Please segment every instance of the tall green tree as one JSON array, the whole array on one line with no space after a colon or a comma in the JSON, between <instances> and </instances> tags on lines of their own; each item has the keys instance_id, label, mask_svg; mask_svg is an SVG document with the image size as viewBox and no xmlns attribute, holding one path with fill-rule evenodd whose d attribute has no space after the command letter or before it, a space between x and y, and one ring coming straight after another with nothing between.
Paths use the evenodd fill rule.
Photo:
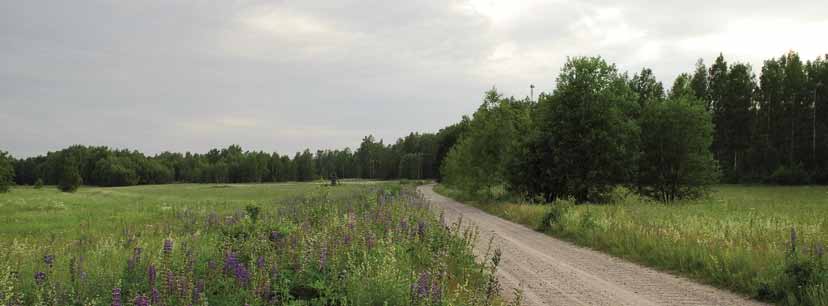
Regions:
<instances>
[{"instance_id":1,"label":"tall green tree","mask_svg":"<svg viewBox=\"0 0 828 306\"><path fill-rule=\"evenodd\" d=\"M443 163L441 171L447 184L456 186L468 192L478 193L482 191L486 196L490 195L491 187L506 183L509 167L519 140L527 134L529 129L532 101L520 101L513 98L505 98L493 88L485 93L482 105L478 108L469 124L468 130L462 134L459 141L451 150Z\"/></svg>"},{"instance_id":2,"label":"tall green tree","mask_svg":"<svg viewBox=\"0 0 828 306\"><path fill-rule=\"evenodd\" d=\"M536 132L532 145L533 155L539 159L534 162L540 183L530 193L539 193L549 200L559 197L572 197L579 201L603 202L607 200L610 193L616 185L631 181L635 176L639 137L639 129L633 115L640 112L636 93L628 87L628 81L616 68L599 57L569 58L558 77L555 91L538 102L538 112L535 120Z\"/></svg>"},{"instance_id":3,"label":"tall green tree","mask_svg":"<svg viewBox=\"0 0 828 306\"><path fill-rule=\"evenodd\" d=\"M717 182L718 176L717 164L709 149L712 142L713 130L711 116L693 95L683 95L662 103L649 104L644 110L640 120L641 134L641 152L636 190L641 194L665 202L688 198L695 198L705 194L709 186Z\"/></svg>"},{"instance_id":4,"label":"tall green tree","mask_svg":"<svg viewBox=\"0 0 828 306\"><path fill-rule=\"evenodd\" d=\"M649 104L659 102L665 98L664 88L661 82L657 81L651 69L647 68L643 68L640 72L633 76L633 77L630 81L630 87L638 96L638 105L642 108Z\"/></svg>"}]
</instances>

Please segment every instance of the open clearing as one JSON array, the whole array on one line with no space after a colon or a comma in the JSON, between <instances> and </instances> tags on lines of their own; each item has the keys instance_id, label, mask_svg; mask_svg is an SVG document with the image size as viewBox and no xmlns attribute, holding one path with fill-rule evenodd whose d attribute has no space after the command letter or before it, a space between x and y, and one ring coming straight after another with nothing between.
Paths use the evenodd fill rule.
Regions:
<instances>
[{"instance_id":1,"label":"open clearing","mask_svg":"<svg viewBox=\"0 0 828 306\"><path fill-rule=\"evenodd\" d=\"M488 214L476 208L465 205L435 193L431 184L418 188L431 202L433 209L444 210L447 222L454 222L462 217L464 222L471 222L480 229L477 251L483 253L487 248L490 237L494 236L494 247L502 250L502 260L498 275L504 287L504 292L508 292L517 287L523 289L526 305L764 305L747 298L618 259L605 254L573 245L535 231L526 227Z\"/></svg>"}]
</instances>

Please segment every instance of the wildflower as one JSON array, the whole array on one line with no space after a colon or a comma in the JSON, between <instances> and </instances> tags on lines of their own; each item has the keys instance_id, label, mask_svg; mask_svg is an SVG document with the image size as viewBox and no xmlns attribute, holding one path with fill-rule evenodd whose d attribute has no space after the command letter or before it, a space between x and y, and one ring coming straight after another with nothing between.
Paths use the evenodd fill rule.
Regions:
<instances>
[{"instance_id":1,"label":"wildflower","mask_svg":"<svg viewBox=\"0 0 828 306\"><path fill-rule=\"evenodd\" d=\"M425 238L426 230L426 226L425 222L421 221L419 221L418 224L418 232L417 232L420 239L424 239Z\"/></svg>"},{"instance_id":2,"label":"wildflower","mask_svg":"<svg viewBox=\"0 0 828 306\"><path fill-rule=\"evenodd\" d=\"M283 234L278 231L271 231L269 238L270 241L273 242L277 242L283 238Z\"/></svg>"},{"instance_id":3,"label":"wildflower","mask_svg":"<svg viewBox=\"0 0 828 306\"><path fill-rule=\"evenodd\" d=\"M53 265L54 261L55 258L54 255L45 255L44 258L44 262L50 269Z\"/></svg>"},{"instance_id":4,"label":"wildflower","mask_svg":"<svg viewBox=\"0 0 828 306\"><path fill-rule=\"evenodd\" d=\"M440 302L442 299L442 289L439 283L439 282L436 281L432 283L431 290L431 296L432 302L436 304Z\"/></svg>"},{"instance_id":5,"label":"wildflower","mask_svg":"<svg viewBox=\"0 0 828 306\"><path fill-rule=\"evenodd\" d=\"M138 247L136 247L135 249L134 247L133 256L135 258L140 258L140 257L142 253L142 248Z\"/></svg>"},{"instance_id":6,"label":"wildflower","mask_svg":"<svg viewBox=\"0 0 828 306\"><path fill-rule=\"evenodd\" d=\"M152 288L150 299L151 305L156 305L160 303L160 294L157 288Z\"/></svg>"},{"instance_id":7,"label":"wildflower","mask_svg":"<svg viewBox=\"0 0 828 306\"><path fill-rule=\"evenodd\" d=\"M166 283L168 291L166 292L170 293L174 292L175 288L175 277L172 271L167 271L166 278Z\"/></svg>"},{"instance_id":8,"label":"wildflower","mask_svg":"<svg viewBox=\"0 0 828 306\"><path fill-rule=\"evenodd\" d=\"M36 271L34 278L36 282L37 285L41 285L45 282L46 278L46 273L41 271L37 272Z\"/></svg>"},{"instance_id":9,"label":"wildflower","mask_svg":"<svg viewBox=\"0 0 828 306\"><path fill-rule=\"evenodd\" d=\"M234 275L238 283L242 286L247 286L250 280L250 275L248 271L245 267L245 266L241 264L237 264L235 268Z\"/></svg>"},{"instance_id":10,"label":"wildflower","mask_svg":"<svg viewBox=\"0 0 828 306\"><path fill-rule=\"evenodd\" d=\"M172 253L173 249L173 241L169 239L166 239L164 240L163 251L165 255L169 255Z\"/></svg>"},{"instance_id":11,"label":"wildflower","mask_svg":"<svg viewBox=\"0 0 828 306\"><path fill-rule=\"evenodd\" d=\"M320 270L324 270L327 260L327 251L328 253L327 247L323 247L321 251L321 252L319 260L319 268Z\"/></svg>"},{"instance_id":12,"label":"wildflower","mask_svg":"<svg viewBox=\"0 0 828 306\"><path fill-rule=\"evenodd\" d=\"M147 297L144 295L140 295L136 297L134 303L135 306L149 306L149 302Z\"/></svg>"},{"instance_id":13,"label":"wildflower","mask_svg":"<svg viewBox=\"0 0 828 306\"><path fill-rule=\"evenodd\" d=\"M152 287L154 286L157 278L157 273L156 269L154 265L150 264L147 270L147 275L149 286Z\"/></svg>"},{"instance_id":14,"label":"wildflower","mask_svg":"<svg viewBox=\"0 0 828 306\"><path fill-rule=\"evenodd\" d=\"M415 300L415 304L418 304L429 297L429 292L431 288L431 281L429 273L424 271L419 276L416 283L412 284L412 296Z\"/></svg>"},{"instance_id":15,"label":"wildflower","mask_svg":"<svg viewBox=\"0 0 828 306\"><path fill-rule=\"evenodd\" d=\"M265 260L263 256L259 256L257 259L257 268L259 269L263 269L265 266Z\"/></svg>"},{"instance_id":16,"label":"wildflower","mask_svg":"<svg viewBox=\"0 0 828 306\"><path fill-rule=\"evenodd\" d=\"M348 245L350 245L351 240L351 236L348 234L344 234L343 239L343 244Z\"/></svg>"},{"instance_id":17,"label":"wildflower","mask_svg":"<svg viewBox=\"0 0 828 306\"><path fill-rule=\"evenodd\" d=\"M224 273L228 274L234 271L235 269L239 264L238 260L235 253L231 251L232 252L228 252L226 257L225 258L224 269Z\"/></svg>"},{"instance_id":18,"label":"wildflower","mask_svg":"<svg viewBox=\"0 0 828 306\"><path fill-rule=\"evenodd\" d=\"M112 301L111 306L121 306L121 289L117 287L112 290Z\"/></svg>"},{"instance_id":19,"label":"wildflower","mask_svg":"<svg viewBox=\"0 0 828 306\"><path fill-rule=\"evenodd\" d=\"M198 280L195 287L193 289L193 294L192 301L193 299L193 304L198 304L200 299L200 297L203 292L205 287L205 283L204 280Z\"/></svg>"},{"instance_id":20,"label":"wildflower","mask_svg":"<svg viewBox=\"0 0 828 306\"><path fill-rule=\"evenodd\" d=\"M401 220L400 223L400 229L401 233L403 233L407 234L409 229L408 226L409 226L407 220Z\"/></svg>"}]
</instances>

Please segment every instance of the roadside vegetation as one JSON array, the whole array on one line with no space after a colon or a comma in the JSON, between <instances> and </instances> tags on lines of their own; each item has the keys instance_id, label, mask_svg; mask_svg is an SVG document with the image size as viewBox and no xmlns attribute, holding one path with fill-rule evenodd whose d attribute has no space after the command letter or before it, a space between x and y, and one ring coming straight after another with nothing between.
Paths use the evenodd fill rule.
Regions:
<instances>
[{"instance_id":1,"label":"roadside vegetation","mask_svg":"<svg viewBox=\"0 0 828 306\"><path fill-rule=\"evenodd\" d=\"M441 165L442 191L456 198L476 201L489 212L569 240L659 268L677 271L712 284L745 293L763 300L792 305L828 305L828 265L823 255L827 236L825 187L790 189L767 187L783 194L775 194L758 187L723 187L713 195L717 183L824 184L828 175L828 141L828 100L822 84L828 83L828 62L821 58L803 63L795 52L765 62L759 81L748 64L728 64L721 54L708 69L700 59L693 74L680 74L668 92L646 67L631 77L600 57L577 57L568 59L558 75L555 90L540 95L536 101L502 97L494 88L485 94L482 104L471 118Z\"/></svg>"},{"instance_id":2,"label":"roadside vegetation","mask_svg":"<svg viewBox=\"0 0 828 306\"><path fill-rule=\"evenodd\" d=\"M334 187L324 187L320 184L295 184L217 185L163 185L115 188L84 188L72 194L52 189L17 188L0 199L0 238L5 249L0 255L0 305L11 305L507 305L499 298L495 279L496 259L478 265L470 249L477 234L472 230L461 230L459 226L441 224L410 185L397 183L363 184L344 183Z\"/></svg>"},{"instance_id":3,"label":"roadside vegetation","mask_svg":"<svg viewBox=\"0 0 828 306\"><path fill-rule=\"evenodd\" d=\"M826 305L828 301L828 258L825 254L825 239L828 235L828 197L828 187L741 186L729 185L716 186L708 197L665 205L651 200L630 194L627 190L615 190L615 200L605 205L577 205L572 200L559 200L551 204L532 204L507 196L502 189L492 191L499 200L481 200L480 196L439 185L434 188L440 194L464 201L492 214L569 241L652 267L677 273L709 284L739 292L758 299L789 305Z\"/></svg>"}]
</instances>

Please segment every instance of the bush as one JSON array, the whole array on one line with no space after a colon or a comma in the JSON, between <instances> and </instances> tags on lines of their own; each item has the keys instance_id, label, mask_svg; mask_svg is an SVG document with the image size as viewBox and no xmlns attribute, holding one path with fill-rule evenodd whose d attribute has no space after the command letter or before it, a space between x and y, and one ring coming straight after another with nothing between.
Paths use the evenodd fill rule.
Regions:
<instances>
[{"instance_id":1,"label":"bush","mask_svg":"<svg viewBox=\"0 0 828 306\"><path fill-rule=\"evenodd\" d=\"M59 189L64 192L75 192L79 187L82 183L82 177L81 177L77 167L71 163L66 163L63 168L58 184Z\"/></svg>"},{"instance_id":2,"label":"bush","mask_svg":"<svg viewBox=\"0 0 828 306\"><path fill-rule=\"evenodd\" d=\"M554 229L560 222L569 209L574 206L574 201L570 199L562 200L564 199L555 201L551 204L551 208L548 213L544 217L541 226L539 229L543 231Z\"/></svg>"},{"instance_id":3,"label":"bush","mask_svg":"<svg viewBox=\"0 0 828 306\"><path fill-rule=\"evenodd\" d=\"M796 185L805 184L810 182L810 177L800 164L796 164L791 167L786 167L785 165L781 165L772 173L768 179L769 182L772 183L784 185Z\"/></svg>"},{"instance_id":4,"label":"bush","mask_svg":"<svg viewBox=\"0 0 828 306\"><path fill-rule=\"evenodd\" d=\"M14 182L15 173L14 168L11 162L11 158L6 151L0 151L0 193L4 193L9 191Z\"/></svg>"},{"instance_id":5,"label":"bush","mask_svg":"<svg viewBox=\"0 0 828 306\"><path fill-rule=\"evenodd\" d=\"M641 154L639 162L639 173L636 188L639 194L664 202L682 199L700 197L707 191L707 187L718 181L718 166L709 149L713 139L713 126L710 114L694 99L679 96L668 101L651 103L644 110L640 119L641 133Z\"/></svg>"},{"instance_id":6,"label":"bush","mask_svg":"<svg viewBox=\"0 0 828 306\"><path fill-rule=\"evenodd\" d=\"M43 187L44 183L42 179L40 178L38 178L35 183L34 186L35 189L41 189Z\"/></svg>"}]
</instances>

